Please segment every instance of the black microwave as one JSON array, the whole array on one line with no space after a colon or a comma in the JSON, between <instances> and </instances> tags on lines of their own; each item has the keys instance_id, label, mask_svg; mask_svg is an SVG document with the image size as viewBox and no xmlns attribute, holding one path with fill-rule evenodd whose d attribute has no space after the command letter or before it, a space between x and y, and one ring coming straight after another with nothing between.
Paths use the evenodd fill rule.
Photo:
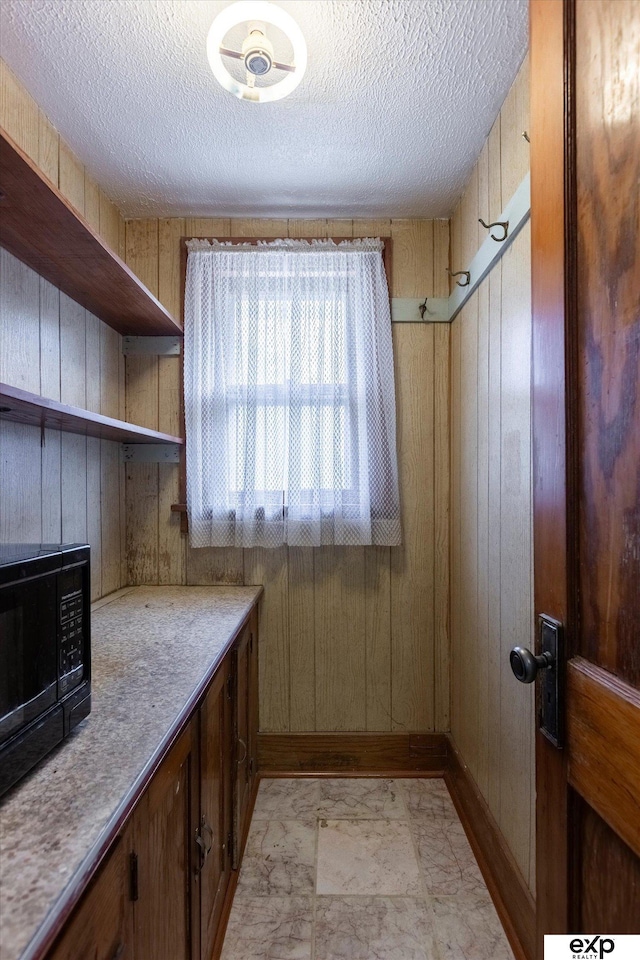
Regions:
<instances>
[{"instance_id":1,"label":"black microwave","mask_svg":"<svg viewBox=\"0 0 640 960\"><path fill-rule=\"evenodd\" d=\"M0 797L60 742L89 714L91 705L90 610L90 546L81 544L0 544Z\"/></svg>"}]
</instances>

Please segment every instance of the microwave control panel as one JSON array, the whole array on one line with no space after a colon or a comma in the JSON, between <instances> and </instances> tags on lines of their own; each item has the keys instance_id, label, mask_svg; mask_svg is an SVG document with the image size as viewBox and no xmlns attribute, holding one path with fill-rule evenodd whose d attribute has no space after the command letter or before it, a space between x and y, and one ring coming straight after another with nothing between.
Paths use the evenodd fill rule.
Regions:
<instances>
[{"instance_id":1,"label":"microwave control panel","mask_svg":"<svg viewBox=\"0 0 640 960\"><path fill-rule=\"evenodd\" d=\"M84 633L83 624L83 592L79 589L63 595L60 601L60 635L58 675L59 693L64 695L82 680L83 672Z\"/></svg>"}]
</instances>

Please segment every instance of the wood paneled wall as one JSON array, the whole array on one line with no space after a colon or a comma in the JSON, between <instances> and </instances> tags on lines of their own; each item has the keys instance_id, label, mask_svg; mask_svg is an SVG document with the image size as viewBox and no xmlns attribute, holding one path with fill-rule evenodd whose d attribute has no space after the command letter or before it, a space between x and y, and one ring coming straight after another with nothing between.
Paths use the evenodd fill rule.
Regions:
<instances>
[{"instance_id":1,"label":"wood paneled wall","mask_svg":"<svg viewBox=\"0 0 640 960\"><path fill-rule=\"evenodd\" d=\"M449 325L394 324L399 449L404 542L400 548L368 548L190 549L180 534L178 516L170 513L170 504L178 500L178 471L174 465L127 465L127 555L129 583L264 583L260 647L261 729L267 731L426 731L449 729L448 567L449 443ZM449 240L447 221L421 221L164 219L126 222L126 261L172 313L181 315L180 236L353 236L392 235L393 239L393 297L445 296ZM140 424L173 433L179 432L179 359L172 358L127 357L126 412Z\"/></svg>"},{"instance_id":2,"label":"wood paneled wall","mask_svg":"<svg viewBox=\"0 0 640 960\"><path fill-rule=\"evenodd\" d=\"M532 892L535 888L534 837L535 772L534 767L534 690L514 680L507 657L513 645L531 646L533 637L530 364L531 339L530 230L528 223L451 325L451 564L452 734L466 764L498 824ZM452 270L465 269L487 234L477 220L495 221L529 169L529 146L521 133L528 130L528 65L525 61L494 125L452 221Z\"/></svg>"},{"instance_id":3,"label":"wood paneled wall","mask_svg":"<svg viewBox=\"0 0 640 960\"><path fill-rule=\"evenodd\" d=\"M120 444L56 431L35 428L0 420L0 542L31 542L88 541L92 547L92 595L95 599L125 584L124 543L124 469L120 461ZM0 380L35 393L111 416L124 418L124 366L119 335L8 253L0 249ZM124 247L124 222L117 209L94 183L26 91L0 59L0 124L117 252Z\"/></svg>"}]
</instances>

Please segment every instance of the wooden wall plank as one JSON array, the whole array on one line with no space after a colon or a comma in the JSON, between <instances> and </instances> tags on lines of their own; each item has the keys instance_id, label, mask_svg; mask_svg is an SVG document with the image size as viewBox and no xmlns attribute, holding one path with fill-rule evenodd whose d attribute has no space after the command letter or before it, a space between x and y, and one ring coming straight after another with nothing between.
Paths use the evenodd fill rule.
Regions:
<instances>
[{"instance_id":1,"label":"wooden wall plank","mask_svg":"<svg viewBox=\"0 0 640 960\"><path fill-rule=\"evenodd\" d=\"M41 542L58 543L62 542L62 513L61 472L62 468L61 457L61 431L46 429L44 433L44 442L41 447Z\"/></svg>"},{"instance_id":2,"label":"wooden wall plank","mask_svg":"<svg viewBox=\"0 0 640 960\"><path fill-rule=\"evenodd\" d=\"M488 574L489 566L489 351L489 281L487 278L476 292L478 305L476 402L477 414L477 597L476 609L478 690L477 747L476 781L483 795L487 796L489 779L488 762L488 750L490 735L489 725L491 704L486 694L489 684L490 611ZM488 206L488 188L486 200Z\"/></svg>"},{"instance_id":3,"label":"wooden wall plank","mask_svg":"<svg viewBox=\"0 0 640 960\"><path fill-rule=\"evenodd\" d=\"M158 464L126 463L126 540L127 574L126 582L130 585L158 584Z\"/></svg>"},{"instance_id":4,"label":"wooden wall plank","mask_svg":"<svg viewBox=\"0 0 640 960\"><path fill-rule=\"evenodd\" d=\"M434 547L434 712L434 726L437 731L447 731L450 727L450 657L449 602L450 559L449 550L450 500L450 418L449 413L450 341L450 329L448 325L439 324L434 327L434 527L433 531Z\"/></svg>"},{"instance_id":5,"label":"wooden wall plank","mask_svg":"<svg viewBox=\"0 0 640 960\"><path fill-rule=\"evenodd\" d=\"M127 582L134 584L157 584L159 580L159 558L160 550L159 533L160 477L158 464L126 464L126 510ZM159 362L157 356L132 355L126 357L125 372L126 420L154 429L159 429ZM126 262L155 296L159 294L159 223L156 218L126 221Z\"/></svg>"},{"instance_id":6,"label":"wooden wall plank","mask_svg":"<svg viewBox=\"0 0 640 960\"><path fill-rule=\"evenodd\" d=\"M56 188L59 182L59 135L42 110L39 110L38 129L38 150L37 165Z\"/></svg>"},{"instance_id":7,"label":"wooden wall plank","mask_svg":"<svg viewBox=\"0 0 640 960\"><path fill-rule=\"evenodd\" d=\"M427 389L425 373L433 368L434 326L406 324L393 327L396 369L402 373L396 378L397 427L403 544L391 549L391 603L392 693L392 729L405 731L432 730L434 725L433 601L433 389Z\"/></svg>"},{"instance_id":8,"label":"wooden wall plank","mask_svg":"<svg viewBox=\"0 0 640 960\"><path fill-rule=\"evenodd\" d=\"M182 321L183 310L182 295L181 255L180 242L181 238L186 235L186 222L184 218L168 218L158 220L158 257L159 261L158 282L158 298L172 316Z\"/></svg>"},{"instance_id":9,"label":"wooden wall plank","mask_svg":"<svg viewBox=\"0 0 640 960\"><path fill-rule=\"evenodd\" d=\"M86 441L86 532L87 540L91 547L91 595L93 602L102 596L102 526L101 503L101 439L88 437Z\"/></svg>"},{"instance_id":10,"label":"wooden wall plank","mask_svg":"<svg viewBox=\"0 0 640 960\"><path fill-rule=\"evenodd\" d=\"M243 549L232 547L193 548L187 547L186 579L187 585L240 584L244 584L244 566Z\"/></svg>"},{"instance_id":11,"label":"wooden wall plank","mask_svg":"<svg viewBox=\"0 0 640 960\"><path fill-rule=\"evenodd\" d=\"M61 138L59 145L59 188L61 192L80 214L84 216L85 196L84 168L77 158Z\"/></svg>"},{"instance_id":12,"label":"wooden wall plank","mask_svg":"<svg viewBox=\"0 0 640 960\"><path fill-rule=\"evenodd\" d=\"M61 489L62 511L62 542L87 542L87 437L66 433L61 433Z\"/></svg>"},{"instance_id":13,"label":"wooden wall plank","mask_svg":"<svg viewBox=\"0 0 640 960\"><path fill-rule=\"evenodd\" d=\"M448 731L450 727L450 635L449 616L450 588L450 343L451 330L449 324L437 324L434 329L434 593L435 718L434 723L436 731ZM445 298L448 294L448 282L446 268L449 264L450 231L448 221L434 221L434 275L433 296Z\"/></svg>"},{"instance_id":14,"label":"wooden wall plank","mask_svg":"<svg viewBox=\"0 0 640 960\"><path fill-rule=\"evenodd\" d=\"M288 219L246 218L239 218L230 220L230 236L253 238L257 237L284 238L288 236Z\"/></svg>"},{"instance_id":15,"label":"wooden wall plank","mask_svg":"<svg viewBox=\"0 0 640 960\"><path fill-rule=\"evenodd\" d=\"M102 238L116 254L119 252L119 235L120 227L119 223L120 217L119 212L117 208L102 190L100 190L99 203L99 231Z\"/></svg>"},{"instance_id":16,"label":"wooden wall plank","mask_svg":"<svg viewBox=\"0 0 640 960\"><path fill-rule=\"evenodd\" d=\"M353 237L353 221L346 219L327 219L327 235L336 238L340 237L349 238Z\"/></svg>"},{"instance_id":17,"label":"wooden wall plank","mask_svg":"<svg viewBox=\"0 0 640 960\"><path fill-rule=\"evenodd\" d=\"M60 400L60 372L61 368L60 345L60 297L59 290L41 277L39 281L40 297L40 335L39 340L40 394L54 400Z\"/></svg>"},{"instance_id":18,"label":"wooden wall plank","mask_svg":"<svg viewBox=\"0 0 640 960\"><path fill-rule=\"evenodd\" d=\"M244 583L249 584L262 584L267 586L260 607L259 636L259 684L265 706L260 719L261 726L272 731L283 732L289 730L289 670L288 563L287 546L272 549L255 548L244 551Z\"/></svg>"},{"instance_id":19,"label":"wooden wall plank","mask_svg":"<svg viewBox=\"0 0 640 960\"><path fill-rule=\"evenodd\" d=\"M120 468L121 449L119 444L108 441L101 441L101 480L100 491L101 513L101 559L102 575L101 594L105 595L121 587L120 548Z\"/></svg>"},{"instance_id":20,"label":"wooden wall plank","mask_svg":"<svg viewBox=\"0 0 640 960\"><path fill-rule=\"evenodd\" d=\"M529 170L530 159L529 144L521 134L525 131L529 131L529 61L528 53L500 111L501 169L503 203L507 202Z\"/></svg>"},{"instance_id":21,"label":"wooden wall plank","mask_svg":"<svg viewBox=\"0 0 640 960\"><path fill-rule=\"evenodd\" d=\"M116 331L104 323L100 323L100 412L104 415L120 419L119 398L120 388L119 375L120 359L122 352L122 338Z\"/></svg>"},{"instance_id":22,"label":"wooden wall plank","mask_svg":"<svg viewBox=\"0 0 640 960\"><path fill-rule=\"evenodd\" d=\"M434 725L434 691L433 582L434 558L433 522L434 500L434 426L433 419L434 401L433 380L427 384L427 370L432 377L434 357L434 325L394 325L393 335L396 372L397 437L403 532L403 545L391 548L392 730L432 730ZM392 220L390 229L394 245L392 295L398 297L427 296L433 288L433 221Z\"/></svg>"},{"instance_id":23,"label":"wooden wall plank","mask_svg":"<svg viewBox=\"0 0 640 960\"><path fill-rule=\"evenodd\" d=\"M86 391L85 408L93 412L100 412L102 400L101 383L101 330L102 322L94 315L87 310L85 314L85 377Z\"/></svg>"},{"instance_id":24,"label":"wooden wall plank","mask_svg":"<svg viewBox=\"0 0 640 960\"><path fill-rule=\"evenodd\" d=\"M84 408L86 401L86 310L65 294L60 293L60 339L61 367L60 400L64 403Z\"/></svg>"},{"instance_id":25,"label":"wooden wall plank","mask_svg":"<svg viewBox=\"0 0 640 960\"><path fill-rule=\"evenodd\" d=\"M10 254L4 249L0 249L0 380L35 393L40 392L39 325L39 278L37 274Z\"/></svg>"},{"instance_id":26,"label":"wooden wall plank","mask_svg":"<svg viewBox=\"0 0 640 960\"><path fill-rule=\"evenodd\" d=\"M289 656L289 704L290 708L289 729L293 732L315 731L316 727L316 713L315 694L316 678L315 659L314 574L314 550L302 547L290 547L288 551L288 616L290 649ZM261 724L267 730L267 720L263 721L261 713ZM270 707L265 704L268 715Z\"/></svg>"},{"instance_id":27,"label":"wooden wall plank","mask_svg":"<svg viewBox=\"0 0 640 960\"><path fill-rule=\"evenodd\" d=\"M496 638L496 617L500 608L501 586L501 476L502 472L501 457L502 434L501 411L502 382L501 377L502 297L502 265L499 260L489 276L489 299L488 362L489 366L488 409L488 481L489 500L488 504L487 581L487 602L491 615L491 641L488 652L488 699L491 704L500 704L502 650ZM488 780L486 799L495 819L500 820L500 763L501 723L500 710L492 710L487 756Z\"/></svg>"},{"instance_id":28,"label":"wooden wall plank","mask_svg":"<svg viewBox=\"0 0 640 960\"><path fill-rule=\"evenodd\" d=\"M133 271L156 297L159 292L159 221L153 218L147 219L130 220L126 221L126 262Z\"/></svg>"},{"instance_id":29,"label":"wooden wall plank","mask_svg":"<svg viewBox=\"0 0 640 960\"><path fill-rule=\"evenodd\" d=\"M158 473L159 499L158 533L159 541L159 583L184 583L186 579L186 542L180 531L180 515L171 512L171 504L180 502L180 474L178 464L160 464ZM182 266L180 240L185 234L185 220L181 218L160 219L158 229L158 257L159 261L158 296L161 301L174 316L182 317ZM158 361L158 379L159 429L173 435L182 435L183 429L181 413L181 357L160 357Z\"/></svg>"},{"instance_id":30,"label":"wooden wall plank","mask_svg":"<svg viewBox=\"0 0 640 960\"><path fill-rule=\"evenodd\" d=\"M379 218L377 219L353 219L352 236L355 238L364 238L373 237L390 236L391 232L391 219Z\"/></svg>"},{"instance_id":31,"label":"wooden wall plank","mask_svg":"<svg viewBox=\"0 0 640 960\"><path fill-rule=\"evenodd\" d=\"M180 530L180 515L171 511L171 505L180 501L179 468L177 464L162 464L158 464L158 583L163 584L184 584L186 580L186 542Z\"/></svg>"},{"instance_id":32,"label":"wooden wall plank","mask_svg":"<svg viewBox=\"0 0 640 960\"><path fill-rule=\"evenodd\" d=\"M304 219L300 220L288 220L288 236L291 238L322 238L328 236L326 219Z\"/></svg>"},{"instance_id":33,"label":"wooden wall plank","mask_svg":"<svg viewBox=\"0 0 640 960\"><path fill-rule=\"evenodd\" d=\"M84 175L84 215L86 219L96 232L100 233L100 190L97 184L89 175L85 168Z\"/></svg>"},{"instance_id":34,"label":"wooden wall plank","mask_svg":"<svg viewBox=\"0 0 640 960\"><path fill-rule=\"evenodd\" d=\"M462 584L458 651L459 679L463 708L470 721L466 728L463 748L472 759L474 774L478 751L478 701L483 692L479 688L476 678L478 648L477 621L477 392L477 329L478 315L477 294L465 304L461 314L461 375L460 444L461 495L459 505L461 533L460 556L460 575Z\"/></svg>"},{"instance_id":35,"label":"wooden wall plank","mask_svg":"<svg viewBox=\"0 0 640 960\"><path fill-rule=\"evenodd\" d=\"M498 219L509 197L505 197L503 203L502 184L501 125L501 116L499 115L492 128L488 140L488 183L489 205L489 214L492 223Z\"/></svg>"},{"instance_id":36,"label":"wooden wall plank","mask_svg":"<svg viewBox=\"0 0 640 960\"><path fill-rule=\"evenodd\" d=\"M229 218L185 218L185 234L188 238L209 237L224 237L231 236L230 229L231 222Z\"/></svg>"},{"instance_id":37,"label":"wooden wall plank","mask_svg":"<svg viewBox=\"0 0 640 960\"><path fill-rule=\"evenodd\" d=\"M365 637L364 547L327 546L315 548L314 591L315 634L316 641L315 668L316 729L324 731L339 730L364 730L366 725L366 706L365 677L363 669Z\"/></svg>"},{"instance_id":38,"label":"wooden wall plank","mask_svg":"<svg viewBox=\"0 0 640 960\"><path fill-rule=\"evenodd\" d=\"M0 487L3 508L0 512L0 542L40 542L42 527L41 462L40 429L0 419Z\"/></svg>"},{"instance_id":39,"label":"wooden wall plank","mask_svg":"<svg viewBox=\"0 0 640 960\"><path fill-rule=\"evenodd\" d=\"M17 79L4 61L0 60L0 124L33 161L38 162L39 138L39 110L36 103Z\"/></svg>"},{"instance_id":40,"label":"wooden wall plank","mask_svg":"<svg viewBox=\"0 0 640 960\"><path fill-rule=\"evenodd\" d=\"M365 636L366 730L371 731L390 731L392 714L391 693L392 657L391 644L391 551L389 547L367 546L365 550Z\"/></svg>"}]
</instances>

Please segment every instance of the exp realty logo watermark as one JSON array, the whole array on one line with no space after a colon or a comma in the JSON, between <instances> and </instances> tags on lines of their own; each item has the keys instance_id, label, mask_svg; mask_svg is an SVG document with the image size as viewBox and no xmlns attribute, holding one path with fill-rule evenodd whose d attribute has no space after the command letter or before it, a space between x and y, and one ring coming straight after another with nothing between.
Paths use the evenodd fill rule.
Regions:
<instances>
[{"instance_id":1,"label":"exp realty logo watermark","mask_svg":"<svg viewBox=\"0 0 640 960\"><path fill-rule=\"evenodd\" d=\"M621 935L581 934L579 935L547 935L544 939L544 960L607 960L610 956L614 960L638 960L640 956L640 935Z\"/></svg>"}]
</instances>

